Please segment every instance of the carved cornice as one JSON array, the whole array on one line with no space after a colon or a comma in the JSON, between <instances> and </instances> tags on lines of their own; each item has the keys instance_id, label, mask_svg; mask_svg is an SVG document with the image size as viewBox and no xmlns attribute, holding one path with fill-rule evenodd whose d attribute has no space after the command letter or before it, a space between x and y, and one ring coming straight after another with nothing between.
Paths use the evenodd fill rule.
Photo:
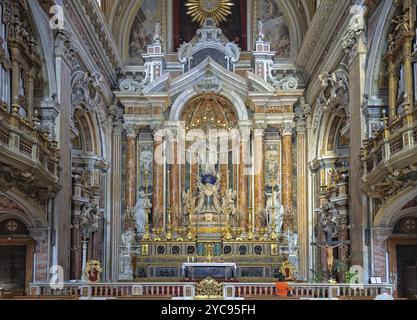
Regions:
<instances>
[{"instance_id":1,"label":"carved cornice","mask_svg":"<svg viewBox=\"0 0 417 320\"><path fill-rule=\"evenodd\" d=\"M64 4L65 9L71 18L67 26L68 30L72 32L77 41L81 46L79 47L80 51L78 58L86 66L90 66L92 61L96 66L91 72L95 70L100 70L106 80L103 88L106 98L112 97L111 87L116 86L117 82L117 70L123 69L123 65L121 57L112 35L108 29L101 12L96 2L92 0L86 1L66 1Z\"/></svg>"},{"instance_id":2,"label":"carved cornice","mask_svg":"<svg viewBox=\"0 0 417 320\"><path fill-rule=\"evenodd\" d=\"M313 74L319 60L323 55L329 42L334 34L339 23L349 5L349 1L331 0L323 0L318 8L310 25L298 55L296 62L297 66L304 71L304 81Z\"/></svg>"},{"instance_id":3,"label":"carved cornice","mask_svg":"<svg viewBox=\"0 0 417 320\"><path fill-rule=\"evenodd\" d=\"M390 199L404 190L411 188L415 188L417 185L417 162L408 166L392 171L380 170L380 173L387 172L382 176L379 174L380 178L375 181L376 175L370 176L369 175L364 178L363 188L368 195L373 198L380 199L384 203Z\"/></svg>"},{"instance_id":4,"label":"carved cornice","mask_svg":"<svg viewBox=\"0 0 417 320\"><path fill-rule=\"evenodd\" d=\"M58 185L56 184L48 183L48 181L44 181L40 176L33 172L8 165L4 163L0 163L0 191L6 192L14 188L25 194L30 198L40 203L45 200L52 198L58 190Z\"/></svg>"}]
</instances>

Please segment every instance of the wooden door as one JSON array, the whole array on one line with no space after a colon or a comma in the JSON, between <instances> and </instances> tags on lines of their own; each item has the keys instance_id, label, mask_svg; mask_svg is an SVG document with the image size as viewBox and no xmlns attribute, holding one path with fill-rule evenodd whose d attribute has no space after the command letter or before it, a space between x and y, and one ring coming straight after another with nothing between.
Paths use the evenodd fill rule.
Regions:
<instances>
[{"instance_id":1,"label":"wooden door","mask_svg":"<svg viewBox=\"0 0 417 320\"><path fill-rule=\"evenodd\" d=\"M27 291L28 285L32 282L33 276L33 256L34 244L32 239L0 239L0 288L3 288L6 292L10 292L16 295L24 295Z\"/></svg>"},{"instance_id":2,"label":"wooden door","mask_svg":"<svg viewBox=\"0 0 417 320\"><path fill-rule=\"evenodd\" d=\"M401 273L402 277L401 278L401 286L402 292L401 296L412 300L416 298L417 292L417 266L408 266L402 268Z\"/></svg>"}]
</instances>

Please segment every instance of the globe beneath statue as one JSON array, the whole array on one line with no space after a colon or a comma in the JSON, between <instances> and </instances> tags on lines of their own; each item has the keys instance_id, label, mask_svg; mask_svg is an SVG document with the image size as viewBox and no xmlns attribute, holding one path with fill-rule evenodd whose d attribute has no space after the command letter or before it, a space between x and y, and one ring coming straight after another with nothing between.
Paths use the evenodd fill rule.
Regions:
<instances>
[{"instance_id":1,"label":"globe beneath statue","mask_svg":"<svg viewBox=\"0 0 417 320\"><path fill-rule=\"evenodd\" d=\"M217 177L211 174L204 174L203 176L202 174L201 181L203 185L211 184L209 185L215 185L217 181Z\"/></svg>"}]
</instances>

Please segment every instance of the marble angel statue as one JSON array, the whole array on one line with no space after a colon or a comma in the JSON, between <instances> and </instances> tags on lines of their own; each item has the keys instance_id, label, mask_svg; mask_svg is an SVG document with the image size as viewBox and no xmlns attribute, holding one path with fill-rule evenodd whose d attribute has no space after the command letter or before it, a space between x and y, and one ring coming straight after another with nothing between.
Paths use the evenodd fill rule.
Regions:
<instances>
[{"instance_id":1,"label":"marble angel statue","mask_svg":"<svg viewBox=\"0 0 417 320\"><path fill-rule=\"evenodd\" d=\"M225 192L225 194L222 203L222 213L226 215L227 215L229 223L230 223L230 219L233 219L233 223L234 221L236 225L238 221L238 219L237 212L235 203L237 194L235 193L237 192L230 189Z\"/></svg>"},{"instance_id":2,"label":"marble angel statue","mask_svg":"<svg viewBox=\"0 0 417 320\"><path fill-rule=\"evenodd\" d=\"M135 207L134 212L135 210L136 223L136 227L138 234L142 235L145 233L146 221L146 212L148 212L149 213L152 207L152 204L149 198L149 195L147 196L144 191L140 191L138 197Z\"/></svg>"},{"instance_id":3,"label":"marble angel statue","mask_svg":"<svg viewBox=\"0 0 417 320\"><path fill-rule=\"evenodd\" d=\"M182 194L182 199L183 213L184 215L188 215L194 213L195 207L196 207L195 202L195 200L191 191L192 190L187 190L189 191L183 191Z\"/></svg>"},{"instance_id":4,"label":"marble angel statue","mask_svg":"<svg viewBox=\"0 0 417 320\"><path fill-rule=\"evenodd\" d=\"M277 186L278 190L273 189L273 193L267 194L269 193L266 193L267 197L267 202L265 212L265 217L267 225L272 225L272 222L274 218L275 224L275 232L277 233L281 233L283 225L283 212L284 210L280 200L280 195L279 186Z\"/></svg>"}]
</instances>

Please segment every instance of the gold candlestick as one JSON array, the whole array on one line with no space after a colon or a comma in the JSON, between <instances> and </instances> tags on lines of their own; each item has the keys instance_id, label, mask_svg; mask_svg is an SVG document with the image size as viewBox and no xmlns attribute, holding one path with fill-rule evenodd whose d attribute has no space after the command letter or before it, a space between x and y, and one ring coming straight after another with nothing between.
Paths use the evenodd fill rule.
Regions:
<instances>
[{"instance_id":1,"label":"gold candlestick","mask_svg":"<svg viewBox=\"0 0 417 320\"><path fill-rule=\"evenodd\" d=\"M146 195L145 204L145 233L143 236L143 240L145 241L149 241L150 239L150 233L149 218L148 193L148 171L145 171L145 197Z\"/></svg>"},{"instance_id":2,"label":"gold candlestick","mask_svg":"<svg viewBox=\"0 0 417 320\"><path fill-rule=\"evenodd\" d=\"M270 239L273 240L277 240L277 235L275 231L276 226L275 221L275 167L273 171L272 169L272 216L271 229Z\"/></svg>"},{"instance_id":3,"label":"gold candlestick","mask_svg":"<svg viewBox=\"0 0 417 320\"><path fill-rule=\"evenodd\" d=\"M249 222L248 233L247 237L249 241L254 240L255 237L253 233L253 223L252 214L250 214L249 217ZM251 207L250 206L249 211L252 213L253 208Z\"/></svg>"},{"instance_id":4,"label":"gold candlestick","mask_svg":"<svg viewBox=\"0 0 417 320\"><path fill-rule=\"evenodd\" d=\"M168 208L168 222L167 227L166 240L170 241L170 239L171 241L173 236L171 230L172 232L171 217L171 212L172 212L171 208Z\"/></svg>"},{"instance_id":5,"label":"gold candlestick","mask_svg":"<svg viewBox=\"0 0 417 320\"><path fill-rule=\"evenodd\" d=\"M189 230L187 235L187 239L191 241L195 238L195 236L192 231L192 217L194 209L192 209L191 211L190 209L189 216L189 223L188 230Z\"/></svg>"}]
</instances>

